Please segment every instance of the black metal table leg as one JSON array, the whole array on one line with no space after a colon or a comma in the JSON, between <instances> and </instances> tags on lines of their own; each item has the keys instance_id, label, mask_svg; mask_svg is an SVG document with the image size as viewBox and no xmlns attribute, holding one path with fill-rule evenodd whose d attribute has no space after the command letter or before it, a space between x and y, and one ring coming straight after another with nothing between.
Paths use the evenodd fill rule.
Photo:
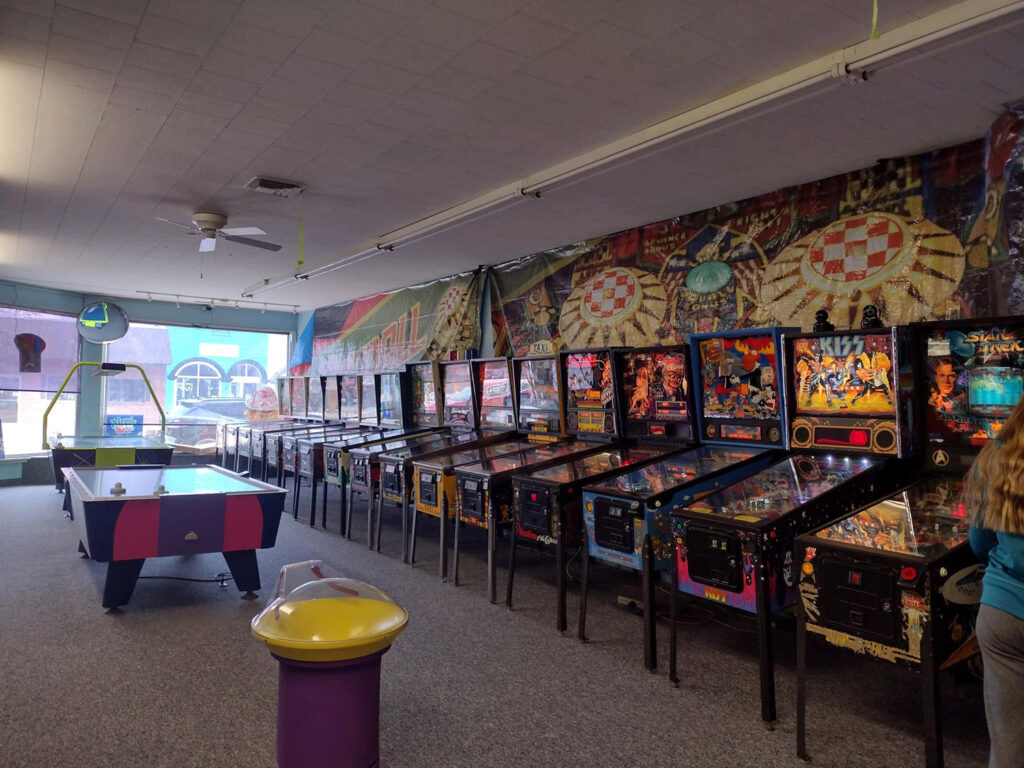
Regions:
<instances>
[{"instance_id":1,"label":"black metal table leg","mask_svg":"<svg viewBox=\"0 0 1024 768\"><path fill-rule=\"evenodd\" d=\"M567 609L566 554L565 529L561 515L561 508L559 500L555 499L552 506L552 519L556 542L556 588L557 592L556 619L556 628L560 633L567 630Z\"/></svg>"},{"instance_id":2,"label":"black metal table leg","mask_svg":"<svg viewBox=\"0 0 1024 768\"><path fill-rule=\"evenodd\" d=\"M329 485L325 475L322 481L322 488L321 519L321 528L326 529L326 523L328 500Z\"/></svg>"},{"instance_id":3,"label":"black metal table leg","mask_svg":"<svg viewBox=\"0 0 1024 768\"><path fill-rule=\"evenodd\" d=\"M293 511L293 519L298 520L298 514L301 484L301 475L296 471L293 475L293 497L292 501Z\"/></svg>"},{"instance_id":4,"label":"black metal table leg","mask_svg":"<svg viewBox=\"0 0 1024 768\"><path fill-rule=\"evenodd\" d=\"M407 491L403 482L400 507L402 518L402 563L409 563L409 546L410 526Z\"/></svg>"},{"instance_id":5,"label":"black metal table leg","mask_svg":"<svg viewBox=\"0 0 1024 768\"><path fill-rule=\"evenodd\" d=\"M345 532L345 537L350 540L352 536L352 523L354 515L354 502L355 498L354 493L354 486L349 482L347 492L347 516Z\"/></svg>"},{"instance_id":6,"label":"black metal table leg","mask_svg":"<svg viewBox=\"0 0 1024 768\"><path fill-rule=\"evenodd\" d=\"M578 625L578 639L583 642L586 642L586 624L588 589L589 565L590 558L588 542L585 541L583 549L581 580L581 590Z\"/></svg>"},{"instance_id":7,"label":"black metal table leg","mask_svg":"<svg viewBox=\"0 0 1024 768\"><path fill-rule=\"evenodd\" d=\"M447 566L448 554L448 506L447 497L444 488L443 476L438 490L439 498L440 522L440 542L439 565L441 581L447 581L448 570ZM457 542L458 530L456 527L456 559L457 557Z\"/></svg>"},{"instance_id":8,"label":"black metal table leg","mask_svg":"<svg viewBox=\"0 0 1024 768\"><path fill-rule=\"evenodd\" d=\"M796 727L797 747L797 756L803 760L809 760L806 748L806 634L806 617L803 607L798 608L796 639L797 689L797 723Z\"/></svg>"},{"instance_id":9,"label":"black metal table leg","mask_svg":"<svg viewBox=\"0 0 1024 768\"><path fill-rule=\"evenodd\" d=\"M673 558L670 579L670 609L669 618L670 628L669 651L669 678L673 685L678 686L679 680L677 672L677 649L679 598L678 573L677 564Z\"/></svg>"},{"instance_id":10,"label":"black metal table leg","mask_svg":"<svg viewBox=\"0 0 1024 768\"><path fill-rule=\"evenodd\" d=\"M656 624L655 585L653 546L650 535L645 535L642 546L643 622L644 667L652 672L657 668Z\"/></svg>"},{"instance_id":11,"label":"black metal table leg","mask_svg":"<svg viewBox=\"0 0 1024 768\"><path fill-rule=\"evenodd\" d=\"M926 768L943 768L944 758L942 738L939 670L935 660L935 651L932 638L931 622L926 622L923 633L921 651L922 708L925 745Z\"/></svg>"},{"instance_id":12,"label":"black metal table leg","mask_svg":"<svg viewBox=\"0 0 1024 768\"><path fill-rule=\"evenodd\" d=\"M381 552L382 521L384 508L383 493L379 481L374 489L374 483L371 482L371 504L376 492L377 502L376 530L375 537L375 551Z\"/></svg>"},{"instance_id":13,"label":"black metal table leg","mask_svg":"<svg viewBox=\"0 0 1024 768\"><path fill-rule=\"evenodd\" d=\"M513 510L512 529L509 547L508 568L506 582L506 607L511 610L513 599L514 579L516 560L518 521L518 504L515 504Z\"/></svg>"},{"instance_id":14,"label":"black metal table leg","mask_svg":"<svg viewBox=\"0 0 1024 768\"><path fill-rule=\"evenodd\" d=\"M764 555L761 554L755 567L757 621L758 627L761 706L762 720L770 726L777 720L774 666L774 647L771 623L772 618L769 574Z\"/></svg>"},{"instance_id":15,"label":"black metal table leg","mask_svg":"<svg viewBox=\"0 0 1024 768\"><path fill-rule=\"evenodd\" d=\"M489 509L487 513L487 545L488 547L487 558L488 569L487 574L487 583L489 600L491 604L496 603L496 560L495 560L497 541L497 527L498 523L491 504L489 504Z\"/></svg>"},{"instance_id":16,"label":"black metal table leg","mask_svg":"<svg viewBox=\"0 0 1024 768\"><path fill-rule=\"evenodd\" d=\"M310 527L315 527L316 519L316 513L318 486L319 485L314 472L310 478L311 493L310 508Z\"/></svg>"}]
</instances>

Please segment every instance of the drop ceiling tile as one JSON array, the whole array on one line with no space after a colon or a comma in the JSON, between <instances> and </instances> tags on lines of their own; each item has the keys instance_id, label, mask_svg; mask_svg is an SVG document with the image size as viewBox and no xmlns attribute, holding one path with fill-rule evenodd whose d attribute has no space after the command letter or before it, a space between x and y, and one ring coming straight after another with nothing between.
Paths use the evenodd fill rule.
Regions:
<instances>
[{"instance_id":1,"label":"drop ceiling tile","mask_svg":"<svg viewBox=\"0 0 1024 768\"><path fill-rule=\"evenodd\" d=\"M48 55L55 59L73 64L77 64L116 73L120 69L125 57L124 51L54 34L50 38Z\"/></svg>"},{"instance_id":2,"label":"drop ceiling tile","mask_svg":"<svg viewBox=\"0 0 1024 768\"><path fill-rule=\"evenodd\" d=\"M340 85L324 98L329 101L370 111L375 111L385 108L394 101L395 96L384 91L364 86L353 82L347 81Z\"/></svg>"},{"instance_id":3,"label":"drop ceiling tile","mask_svg":"<svg viewBox=\"0 0 1024 768\"><path fill-rule=\"evenodd\" d=\"M321 101L331 89L326 86L299 82L274 76L270 79L260 88L259 95L265 97L307 108L311 107Z\"/></svg>"},{"instance_id":4,"label":"drop ceiling tile","mask_svg":"<svg viewBox=\"0 0 1024 768\"><path fill-rule=\"evenodd\" d=\"M136 39L142 42L202 57L206 56L212 48L218 37L218 30L211 28L197 26L160 17L148 12L136 32Z\"/></svg>"},{"instance_id":5,"label":"drop ceiling tile","mask_svg":"<svg viewBox=\"0 0 1024 768\"><path fill-rule=\"evenodd\" d=\"M371 56L378 49L375 44L340 35L323 29L316 29L297 47L295 52L300 55L346 68L353 69Z\"/></svg>"},{"instance_id":6,"label":"drop ceiling tile","mask_svg":"<svg viewBox=\"0 0 1024 768\"><path fill-rule=\"evenodd\" d=\"M502 79L492 88L487 92L497 97L518 102L524 105L530 105L541 99L548 99L555 98L563 91L561 87L549 81L520 72L515 72Z\"/></svg>"},{"instance_id":7,"label":"drop ceiling tile","mask_svg":"<svg viewBox=\"0 0 1024 768\"><path fill-rule=\"evenodd\" d=\"M324 15L323 11L310 5L292 0L286 3L282 3L275 0L245 0L236 12L234 19L298 38L304 38L314 28Z\"/></svg>"},{"instance_id":8,"label":"drop ceiling tile","mask_svg":"<svg viewBox=\"0 0 1024 768\"><path fill-rule=\"evenodd\" d=\"M447 114L454 111L465 109L465 101L419 89L415 89L402 98L402 106L409 110L427 115L436 116Z\"/></svg>"},{"instance_id":9,"label":"drop ceiling tile","mask_svg":"<svg viewBox=\"0 0 1024 768\"><path fill-rule=\"evenodd\" d=\"M0 6L1 6L42 16L51 17L54 11L54 0L0 0Z\"/></svg>"},{"instance_id":10,"label":"drop ceiling tile","mask_svg":"<svg viewBox=\"0 0 1024 768\"><path fill-rule=\"evenodd\" d=\"M382 62L372 61L363 62L347 79L353 83L382 91L394 95L399 96L405 93L414 85L422 79L421 75Z\"/></svg>"},{"instance_id":11,"label":"drop ceiling tile","mask_svg":"<svg viewBox=\"0 0 1024 768\"><path fill-rule=\"evenodd\" d=\"M582 57L604 63L610 63L620 60L651 42L648 38L604 21L598 21L574 36L563 46L568 50Z\"/></svg>"},{"instance_id":12,"label":"drop ceiling tile","mask_svg":"<svg viewBox=\"0 0 1024 768\"><path fill-rule=\"evenodd\" d=\"M338 126L355 126L364 122L372 116L372 112L358 108L331 102L324 101L313 106L305 115L310 118Z\"/></svg>"},{"instance_id":13,"label":"drop ceiling tile","mask_svg":"<svg viewBox=\"0 0 1024 768\"><path fill-rule=\"evenodd\" d=\"M225 48L218 44L205 59L202 64L202 70L263 84L272 76L278 65L272 60L242 53Z\"/></svg>"},{"instance_id":14,"label":"drop ceiling tile","mask_svg":"<svg viewBox=\"0 0 1024 768\"><path fill-rule=\"evenodd\" d=\"M343 136L339 141L339 151L354 156L371 157L377 153L405 139L409 134L408 128L403 126L396 127L384 125L370 120L343 128Z\"/></svg>"},{"instance_id":15,"label":"drop ceiling tile","mask_svg":"<svg viewBox=\"0 0 1024 768\"><path fill-rule=\"evenodd\" d=\"M279 31L269 30L255 25L233 20L223 32L217 42L217 47L230 50L279 63L287 59L300 42L299 38L283 34Z\"/></svg>"},{"instance_id":16,"label":"drop ceiling tile","mask_svg":"<svg viewBox=\"0 0 1024 768\"><path fill-rule=\"evenodd\" d=\"M375 46L386 43L412 16L388 11L359 2L343 2L325 16L317 28Z\"/></svg>"},{"instance_id":17,"label":"drop ceiling tile","mask_svg":"<svg viewBox=\"0 0 1024 768\"><path fill-rule=\"evenodd\" d=\"M468 99L482 92L494 84L492 79L461 69L450 66L446 66L428 75L418 84L417 89L422 89L454 98L463 100Z\"/></svg>"},{"instance_id":18,"label":"drop ceiling tile","mask_svg":"<svg viewBox=\"0 0 1024 768\"><path fill-rule=\"evenodd\" d=\"M246 102L255 95L259 88L260 84L204 70L199 70L192 79L187 92L201 94L215 98Z\"/></svg>"},{"instance_id":19,"label":"drop ceiling tile","mask_svg":"<svg viewBox=\"0 0 1024 768\"><path fill-rule=\"evenodd\" d=\"M178 102L178 106L188 111L225 118L233 118L244 106L243 102L229 100L200 93L190 89L183 94Z\"/></svg>"},{"instance_id":20,"label":"drop ceiling tile","mask_svg":"<svg viewBox=\"0 0 1024 768\"><path fill-rule=\"evenodd\" d=\"M530 0L520 9L522 14L574 31L582 30L619 6L619 0L560 0L554 3L547 0Z\"/></svg>"},{"instance_id":21,"label":"drop ceiling tile","mask_svg":"<svg viewBox=\"0 0 1024 768\"><path fill-rule=\"evenodd\" d=\"M651 38L659 37L675 27L683 25L694 13L694 9L689 3L678 0L645 0L641 2L621 2L610 8L603 15L604 20L623 28L628 29Z\"/></svg>"},{"instance_id":22,"label":"drop ceiling tile","mask_svg":"<svg viewBox=\"0 0 1024 768\"><path fill-rule=\"evenodd\" d=\"M201 61L198 57L179 52L142 43L136 41L130 49L125 61L126 65L133 66L162 73L180 76L184 78L191 78L197 71Z\"/></svg>"},{"instance_id":23,"label":"drop ceiling tile","mask_svg":"<svg viewBox=\"0 0 1024 768\"><path fill-rule=\"evenodd\" d=\"M201 25L204 29L219 33L225 28L239 6L238 0L150 0L146 13L191 25Z\"/></svg>"},{"instance_id":24,"label":"drop ceiling tile","mask_svg":"<svg viewBox=\"0 0 1024 768\"><path fill-rule=\"evenodd\" d=\"M410 16L415 16L423 12L430 5L430 0L364 0L365 3L390 13L395 13Z\"/></svg>"},{"instance_id":25,"label":"drop ceiling tile","mask_svg":"<svg viewBox=\"0 0 1024 768\"><path fill-rule=\"evenodd\" d=\"M478 39L491 28L490 24L435 6L430 6L414 20L404 27L402 33L408 37L454 51L460 51Z\"/></svg>"},{"instance_id":26,"label":"drop ceiling tile","mask_svg":"<svg viewBox=\"0 0 1024 768\"><path fill-rule=\"evenodd\" d=\"M98 44L123 51L127 49L132 42L136 28L134 24L117 22L110 19L72 9L58 3L52 22L52 34Z\"/></svg>"},{"instance_id":27,"label":"drop ceiling tile","mask_svg":"<svg viewBox=\"0 0 1024 768\"><path fill-rule=\"evenodd\" d=\"M0 28L5 36L45 44L48 40L50 32L50 20L46 17L10 8L0 7Z\"/></svg>"},{"instance_id":28,"label":"drop ceiling tile","mask_svg":"<svg viewBox=\"0 0 1024 768\"><path fill-rule=\"evenodd\" d=\"M173 94L161 94L135 88L118 82L110 98L110 104L131 107L138 110L158 113L164 115L170 114L179 99Z\"/></svg>"},{"instance_id":29,"label":"drop ceiling tile","mask_svg":"<svg viewBox=\"0 0 1024 768\"><path fill-rule=\"evenodd\" d=\"M102 110L106 105L112 87L106 90L97 90L83 87L69 82L63 81L58 77L44 77L42 89L40 93L40 108L58 108L66 113L59 116L54 115L52 119L65 119L80 110L84 112L94 110ZM36 149L32 148L35 156Z\"/></svg>"},{"instance_id":30,"label":"drop ceiling tile","mask_svg":"<svg viewBox=\"0 0 1024 768\"><path fill-rule=\"evenodd\" d=\"M414 40L403 35L398 35L376 51L371 58L375 61L381 62L423 75L433 72L454 56L452 52L443 48Z\"/></svg>"},{"instance_id":31,"label":"drop ceiling tile","mask_svg":"<svg viewBox=\"0 0 1024 768\"><path fill-rule=\"evenodd\" d=\"M404 131L408 134L421 129L429 127L434 124L434 119L430 116L408 110L401 106L397 106L377 113L372 120L378 124Z\"/></svg>"},{"instance_id":32,"label":"drop ceiling tile","mask_svg":"<svg viewBox=\"0 0 1024 768\"><path fill-rule=\"evenodd\" d=\"M594 62L583 58L563 48L556 48L551 50L524 66L521 71L538 78L561 85L569 85L581 77L592 72L595 68Z\"/></svg>"},{"instance_id":33,"label":"drop ceiling tile","mask_svg":"<svg viewBox=\"0 0 1024 768\"><path fill-rule=\"evenodd\" d=\"M180 97L185 91L189 84L187 80L179 76L166 74L131 66L124 66L117 78L117 84L165 96Z\"/></svg>"},{"instance_id":34,"label":"drop ceiling tile","mask_svg":"<svg viewBox=\"0 0 1024 768\"><path fill-rule=\"evenodd\" d=\"M255 134L275 139L290 127L291 123L271 119L254 114L247 109L243 109L228 125L228 130L243 130Z\"/></svg>"},{"instance_id":35,"label":"drop ceiling tile","mask_svg":"<svg viewBox=\"0 0 1024 768\"><path fill-rule=\"evenodd\" d=\"M337 87L352 70L322 61L295 54L293 54L275 71L275 77L284 78L320 88L327 92Z\"/></svg>"},{"instance_id":36,"label":"drop ceiling tile","mask_svg":"<svg viewBox=\"0 0 1024 768\"><path fill-rule=\"evenodd\" d=\"M522 14L518 12L495 27L481 38L481 42L531 58L535 58L554 47L566 41L572 35L568 30Z\"/></svg>"},{"instance_id":37,"label":"drop ceiling tile","mask_svg":"<svg viewBox=\"0 0 1024 768\"><path fill-rule=\"evenodd\" d=\"M36 43L25 39L0 35L0 59L42 68L46 62L46 43Z\"/></svg>"}]
</instances>

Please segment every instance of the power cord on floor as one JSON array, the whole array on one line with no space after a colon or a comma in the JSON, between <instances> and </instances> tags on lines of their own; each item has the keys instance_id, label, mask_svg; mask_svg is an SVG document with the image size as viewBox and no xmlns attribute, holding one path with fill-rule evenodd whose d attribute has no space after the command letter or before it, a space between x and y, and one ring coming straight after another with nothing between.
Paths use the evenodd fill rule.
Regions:
<instances>
[{"instance_id":1,"label":"power cord on floor","mask_svg":"<svg viewBox=\"0 0 1024 768\"><path fill-rule=\"evenodd\" d=\"M233 581L233 577L228 573L221 572L217 574L215 578L211 579L202 579L185 577L171 576L140 576L139 579L164 580L170 580L199 583L217 583L222 587L226 587L229 581Z\"/></svg>"}]
</instances>

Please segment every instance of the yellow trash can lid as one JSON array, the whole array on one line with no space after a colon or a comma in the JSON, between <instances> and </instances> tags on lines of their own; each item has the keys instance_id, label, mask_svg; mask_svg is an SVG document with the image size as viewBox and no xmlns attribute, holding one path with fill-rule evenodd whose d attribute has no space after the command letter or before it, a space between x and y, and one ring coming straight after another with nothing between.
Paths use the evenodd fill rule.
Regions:
<instances>
[{"instance_id":1,"label":"yellow trash can lid","mask_svg":"<svg viewBox=\"0 0 1024 768\"><path fill-rule=\"evenodd\" d=\"M385 593L369 584L349 578L324 576L321 561L308 561L285 566L280 574L271 603L252 620L251 628L254 635L267 644L272 653L281 657L302 661L328 662L348 660L370 655L387 648L408 623L408 614Z\"/></svg>"}]
</instances>

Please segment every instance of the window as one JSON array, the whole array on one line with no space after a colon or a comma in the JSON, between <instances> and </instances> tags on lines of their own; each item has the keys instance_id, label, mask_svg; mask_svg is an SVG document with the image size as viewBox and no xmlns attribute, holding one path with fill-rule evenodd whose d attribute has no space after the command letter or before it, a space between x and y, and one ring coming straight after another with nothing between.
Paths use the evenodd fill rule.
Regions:
<instances>
[{"instance_id":1,"label":"window","mask_svg":"<svg viewBox=\"0 0 1024 768\"><path fill-rule=\"evenodd\" d=\"M129 378L113 377L108 382L107 400L111 402L130 403L144 403L150 401L150 396L144 381L140 378Z\"/></svg>"},{"instance_id":2,"label":"window","mask_svg":"<svg viewBox=\"0 0 1024 768\"><path fill-rule=\"evenodd\" d=\"M196 360L179 365L175 369L173 375L175 382L175 403L198 400L204 398L215 398L220 396L220 385L223 377L218 367L208 361Z\"/></svg>"},{"instance_id":3,"label":"window","mask_svg":"<svg viewBox=\"0 0 1024 768\"><path fill-rule=\"evenodd\" d=\"M79 360L79 342L75 316L0 306L0 456L10 457L43 452L43 417L54 395L71 369ZM77 374L67 384L63 395L54 405L47 418L47 431L50 435L75 433L78 380Z\"/></svg>"},{"instance_id":4,"label":"window","mask_svg":"<svg viewBox=\"0 0 1024 768\"><path fill-rule=\"evenodd\" d=\"M228 372L230 380L230 396L247 399L267 380L266 373L260 364L252 360L242 360L232 365Z\"/></svg>"}]
</instances>

